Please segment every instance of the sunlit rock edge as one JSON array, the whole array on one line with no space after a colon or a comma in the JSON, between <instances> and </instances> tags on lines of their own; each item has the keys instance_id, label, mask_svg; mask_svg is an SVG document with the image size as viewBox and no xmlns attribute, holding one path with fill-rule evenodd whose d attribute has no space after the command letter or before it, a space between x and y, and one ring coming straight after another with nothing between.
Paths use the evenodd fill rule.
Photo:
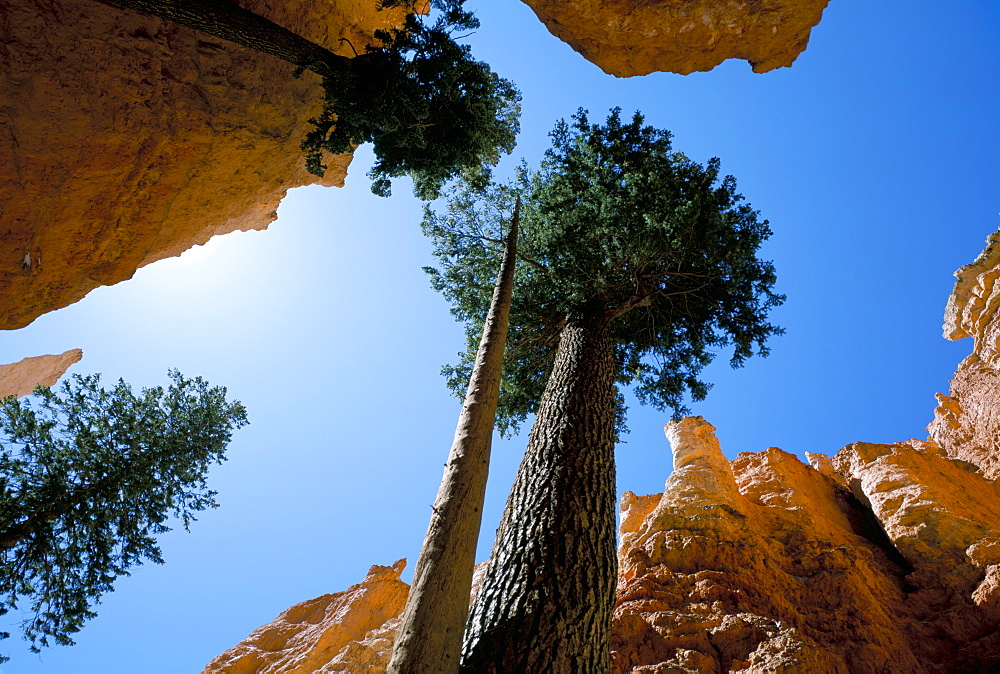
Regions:
<instances>
[{"instance_id":1,"label":"sunlit rock edge","mask_svg":"<svg viewBox=\"0 0 1000 674\"><path fill-rule=\"evenodd\" d=\"M31 394L36 386L53 386L70 366L81 360L83 355L82 350L78 349L71 349L61 354L55 355L46 355L24 358L16 363L0 365L0 400L12 395L20 397Z\"/></svg>"},{"instance_id":2,"label":"sunlit rock edge","mask_svg":"<svg viewBox=\"0 0 1000 674\"><path fill-rule=\"evenodd\" d=\"M710 70L727 59L747 60L754 72L760 73L791 65L807 45L813 28L819 23L828 0L687 0L680 2L673 0L572 0L524 0L552 33L607 73L622 77L642 75L662 71L684 74Z\"/></svg>"}]
</instances>

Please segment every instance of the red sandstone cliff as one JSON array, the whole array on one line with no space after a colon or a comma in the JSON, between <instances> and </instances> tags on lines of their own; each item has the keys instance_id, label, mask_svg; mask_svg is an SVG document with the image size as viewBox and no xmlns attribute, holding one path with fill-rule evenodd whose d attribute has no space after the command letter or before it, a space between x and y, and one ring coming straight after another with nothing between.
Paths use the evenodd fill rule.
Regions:
<instances>
[{"instance_id":1,"label":"red sandstone cliff","mask_svg":"<svg viewBox=\"0 0 1000 674\"><path fill-rule=\"evenodd\" d=\"M889 445L853 443L831 457L809 454L811 468L776 448L760 453L744 453L731 463L724 460L709 426L698 418L667 425L676 467L662 495L638 497L628 493L622 502L621 571L615 622L615 666L617 671L674 671L919 672L988 671L1000 664L1000 464L1000 361L997 280L1000 276L1000 236L997 232L977 260L956 272L957 282L946 310L945 337L975 337L974 353L961 363L948 396L940 395L928 441L911 440Z\"/></svg>"},{"instance_id":2,"label":"red sandstone cliff","mask_svg":"<svg viewBox=\"0 0 1000 674\"><path fill-rule=\"evenodd\" d=\"M928 441L913 440L887 445L858 442L843 448L833 457L809 454L810 467L777 448L724 460L710 426L696 417L666 426L674 454L674 470L662 495L624 497L614 649L615 671L957 672L993 671L1000 661L1000 466L1000 388L996 279L1000 277L1000 232L976 261L961 269L946 311L945 337L975 337L974 353L959 365L949 396L940 395Z\"/></svg>"},{"instance_id":3,"label":"red sandstone cliff","mask_svg":"<svg viewBox=\"0 0 1000 674\"><path fill-rule=\"evenodd\" d=\"M1000 231L987 238L987 246L976 260L954 272L957 280L945 312L944 337L955 340L971 336L974 340L974 352L961 363L951 384L950 396L938 394L939 405L935 412L935 419L928 428L931 437L945 449L950 457L966 460L977 466L985 477L995 481L1000 475L1000 407L997 403L1000 398L1000 320L996 319L1000 304Z\"/></svg>"},{"instance_id":4,"label":"red sandstone cliff","mask_svg":"<svg viewBox=\"0 0 1000 674\"><path fill-rule=\"evenodd\" d=\"M350 155L333 158L323 180L306 172L299 145L320 103L319 77L308 72L295 80L292 64L146 15L94 0L27 0L0 5L0 208L4 246L0 247L0 329L22 328L41 314L74 303L96 287L126 280L140 267L230 231L265 228L275 217L277 205L290 187L314 183L342 185ZM399 18L398 10L379 12L372 0L341 0L319 3L312 0L242 0L241 4L334 51L350 55L347 38L360 50L374 31Z\"/></svg>"}]
</instances>

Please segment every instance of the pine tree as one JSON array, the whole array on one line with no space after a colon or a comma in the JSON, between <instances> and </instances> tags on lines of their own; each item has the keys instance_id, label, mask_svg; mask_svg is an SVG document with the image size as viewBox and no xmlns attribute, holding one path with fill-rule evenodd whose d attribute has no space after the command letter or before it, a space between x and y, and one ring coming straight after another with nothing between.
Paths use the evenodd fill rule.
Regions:
<instances>
[{"instance_id":1,"label":"pine tree","mask_svg":"<svg viewBox=\"0 0 1000 674\"><path fill-rule=\"evenodd\" d=\"M375 33L379 42L352 58L340 56L228 0L115 0L116 4L147 13L280 58L323 77L324 106L302 144L310 172L323 175L322 154L349 152L362 143L372 142L377 161L369 174L375 194L389 196L391 178L407 175L414 179L414 191L420 198L435 198L443 182L460 174L485 177L500 156L512 150L518 129L519 93L510 82L495 75L485 63L474 60L468 46L459 44L453 35L474 30L480 25L473 14L463 9L464 0L430 0L429 7L414 0L382 0L381 7L404 6L408 11L403 27ZM416 13L429 8L429 15Z\"/></svg>"},{"instance_id":2,"label":"pine tree","mask_svg":"<svg viewBox=\"0 0 1000 674\"><path fill-rule=\"evenodd\" d=\"M59 393L48 387L37 387L33 396L18 401L11 395L0 404L0 616L16 609L30 616L22 623L24 637L35 652L52 642L73 645L72 635L96 614L91 606L112 589L116 578L144 560L164 562L153 536L169 531L168 518L175 517L187 529L196 512L216 506L215 492L206 488L206 474L210 464L222 462L232 431L248 424L242 404L226 401L226 388L212 387L201 378L189 379L172 370L170 388L153 387L137 395L121 380L109 391L100 386L100 375L78 376L62 384Z\"/></svg>"},{"instance_id":3,"label":"pine tree","mask_svg":"<svg viewBox=\"0 0 1000 674\"><path fill-rule=\"evenodd\" d=\"M444 368L453 389L467 379L476 325L481 322L489 297L489 274L500 252L500 217L518 195L522 198L521 234L498 418L500 428L509 432L533 412L536 419L497 534L486 578L471 611L463 649L462 672L607 672L610 666L609 637L616 576L614 447L623 424L624 404L616 386L631 386L640 400L678 416L686 412L685 399L703 400L709 388L699 375L720 349L732 347L731 365L738 366L755 354L767 355L766 339L782 331L767 322L768 311L785 299L773 292L774 266L757 258L757 249L771 231L738 193L732 176L720 177L720 161L713 159L703 166L673 149L669 132L648 127L639 113L626 125L614 109L604 125L590 123L583 110L569 123L559 122L538 172L522 168L514 183L480 189L463 184L452 189L444 212L427 211L423 228L432 237L440 264L430 271L434 286L452 302L454 315L467 324L471 347L457 366Z\"/></svg>"}]
</instances>

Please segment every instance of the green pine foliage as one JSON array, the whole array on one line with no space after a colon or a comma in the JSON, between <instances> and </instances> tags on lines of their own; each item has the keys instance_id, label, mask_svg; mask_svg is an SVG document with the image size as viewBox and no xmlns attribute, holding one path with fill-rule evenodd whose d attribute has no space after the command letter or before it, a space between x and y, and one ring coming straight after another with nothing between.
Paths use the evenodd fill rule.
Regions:
<instances>
[{"instance_id":1,"label":"green pine foliage","mask_svg":"<svg viewBox=\"0 0 1000 674\"><path fill-rule=\"evenodd\" d=\"M754 354L767 355L766 339L783 331L767 321L768 312L785 299L771 290L776 279L772 263L757 258L757 248L772 232L737 192L733 176L721 177L718 158L701 165L672 148L670 132L646 126L639 112L626 124L615 108L604 124L591 124L582 109L569 124L561 120L550 135L553 142L536 172L522 165L514 182L483 187L460 183L450 189L444 210L426 209L423 229L433 239L438 268L427 268L433 286L451 300L453 314L467 325L469 347L457 365L443 368L451 389L459 396L464 390L502 249L502 231L518 194L522 199L519 257L498 419L500 431L509 434L538 407L566 315L575 309L598 306L611 318L618 366L618 383L632 387L640 401L678 416L687 413L686 399L703 400L710 386L699 375L721 349L733 347L731 363L735 368Z\"/></svg>"},{"instance_id":2,"label":"green pine foliage","mask_svg":"<svg viewBox=\"0 0 1000 674\"><path fill-rule=\"evenodd\" d=\"M164 562L154 537L169 530L168 518L175 518L187 529L196 512L217 506L215 492L207 489L206 474L210 464L222 462L233 431L248 424L243 405L226 400L226 388L211 386L201 378L187 379L175 370L170 372L171 386L143 389L138 395L122 380L109 391L100 387L100 375L76 376L62 384L58 393L47 387L36 388L33 396L19 401L11 395L0 404L0 615L13 611L29 616L22 623L23 635L35 652L51 643L72 645L72 635L96 614L92 607L104 593L112 591L115 579L143 561Z\"/></svg>"},{"instance_id":3,"label":"green pine foliage","mask_svg":"<svg viewBox=\"0 0 1000 674\"><path fill-rule=\"evenodd\" d=\"M375 32L380 43L351 59L349 71L324 76L325 99L322 114L311 121L315 126L301 146L307 155L307 168L318 176L323 174L322 154L348 152L364 142L372 142L377 160L369 175L373 181L373 193L388 197L391 178L410 175L418 198L435 199L445 181L460 175L484 179L501 154L512 152L519 127L520 94L510 82L497 76L486 63L474 60L468 46L457 43L455 34L473 31L479 26L478 18L463 9L464 0L430 0L432 18L410 12L402 28ZM414 4L409 0L383 0L382 7Z\"/></svg>"}]
</instances>

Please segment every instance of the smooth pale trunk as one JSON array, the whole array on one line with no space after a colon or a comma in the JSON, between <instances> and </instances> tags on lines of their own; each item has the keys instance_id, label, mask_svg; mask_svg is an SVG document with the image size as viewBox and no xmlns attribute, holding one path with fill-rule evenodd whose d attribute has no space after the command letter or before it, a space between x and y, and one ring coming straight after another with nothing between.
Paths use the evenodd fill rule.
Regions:
<instances>
[{"instance_id":1,"label":"smooth pale trunk","mask_svg":"<svg viewBox=\"0 0 1000 674\"><path fill-rule=\"evenodd\" d=\"M614 443L615 439L614 349L609 330L610 317L599 306L567 316L554 364L496 539L487 574L471 610L463 649L462 672L522 672L554 674L606 673L610 671L610 630L616 580Z\"/></svg>"},{"instance_id":2,"label":"smooth pale trunk","mask_svg":"<svg viewBox=\"0 0 1000 674\"><path fill-rule=\"evenodd\" d=\"M398 674L429 674L458 672L462 638L467 616L494 428L512 292L519 210L516 206L500 271L453 442L418 563L387 672Z\"/></svg>"}]
</instances>

